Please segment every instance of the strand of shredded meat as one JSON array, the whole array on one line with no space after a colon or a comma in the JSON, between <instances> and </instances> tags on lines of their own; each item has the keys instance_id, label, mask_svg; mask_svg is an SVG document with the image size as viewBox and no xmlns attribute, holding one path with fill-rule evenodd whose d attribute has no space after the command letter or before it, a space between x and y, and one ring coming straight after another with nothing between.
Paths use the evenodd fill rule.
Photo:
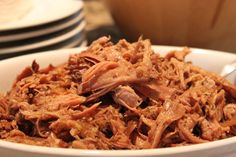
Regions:
<instances>
[{"instance_id":1,"label":"strand of shredded meat","mask_svg":"<svg viewBox=\"0 0 236 157\"><path fill-rule=\"evenodd\" d=\"M181 146L207 142L227 138L236 135L236 87L232 85L222 78L184 61L185 56L191 52L187 47L180 51L171 51L164 57L152 51L150 41L141 39L134 43L130 43L125 40L121 40L116 44L111 43L109 38L103 37L92 43L88 49L80 53L71 55L66 63L56 66L50 65L42 70L35 60L31 66L26 67L17 77L10 91L4 95L0 95L0 139L13 142L52 147L87 149L144 149Z\"/></svg>"}]
</instances>

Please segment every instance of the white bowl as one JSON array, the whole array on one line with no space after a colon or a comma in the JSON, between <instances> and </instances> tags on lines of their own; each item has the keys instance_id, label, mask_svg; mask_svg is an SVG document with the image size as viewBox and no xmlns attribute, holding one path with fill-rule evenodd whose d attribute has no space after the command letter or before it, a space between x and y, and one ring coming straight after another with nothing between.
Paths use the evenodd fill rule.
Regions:
<instances>
[{"instance_id":1,"label":"white bowl","mask_svg":"<svg viewBox=\"0 0 236 157\"><path fill-rule=\"evenodd\" d=\"M85 150L73 149L55 148L51 148L27 145L8 142L0 140L0 156L5 157L32 157L30 156L39 157L83 157L106 157L110 156L115 157L155 157L199 157L197 156L206 157L232 157L236 156L236 137L226 139L202 144L197 144L189 146L178 147L170 148L152 149L146 150L103 150L105 151L97 150ZM5 92L10 89L11 85L15 78L18 73L26 66L31 65L31 63L34 59L43 67L47 66L50 62L55 65L67 61L69 54L75 53L79 53L83 48L75 48L77 49L60 50L41 53L37 53L29 55L17 57L6 60L0 61L0 92ZM192 48L192 53L188 55L187 60L193 61L193 64L204 68L205 69L218 73L222 68L224 64L229 63L236 60L236 55L228 53L218 51L199 49ZM153 46L154 50L164 55L167 52L171 50L180 49L179 47L161 46Z\"/></svg>"}]
</instances>

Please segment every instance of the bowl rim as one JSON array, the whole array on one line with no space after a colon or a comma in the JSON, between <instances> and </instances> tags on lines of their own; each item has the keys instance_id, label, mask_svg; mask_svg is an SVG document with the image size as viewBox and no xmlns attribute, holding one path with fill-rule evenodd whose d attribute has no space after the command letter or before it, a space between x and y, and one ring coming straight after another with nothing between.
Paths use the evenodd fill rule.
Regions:
<instances>
[{"instance_id":1,"label":"bowl rim","mask_svg":"<svg viewBox=\"0 0 236 157\"><path fill-rule=\"evenodd\" d=\"M225 146L236 143L236 137L232 137L230 138L224 139L210 142L206 143L189 145L187 146L174 147L162 148L153 149L131 150L95 150L83 149L63 148L51 147L39 146L24 144L5 141L4 140L0 140L0 149L5 149L3 148L10 150L23 152L28 153L47 154L47 155L68 156L82 156L93 157L91 156L104 157L115 156L119 157L126 156L135 156L139 157L144 156L165 155L171 155L175 154L175 155L183 153L192 153L197 151L201 151L219 148L223 146Z\"/></svg>"},{"instance_id":2,"label":"bowl rim","mask_svg":"<svg viewBox=\"0 0 236 157\"><path fill-rule=\"evenodd\" d=\"M179 154L184 153L214 149L232 144L236 144L236 136L225 139L219 140L206 143L189 145L187 146L174 147L164 148L151 149L135 150L92 150L64 148L49 147L30 145L24 144L5 141L0 139L0 149L5 149L19 151L27 153L32 153L43 154L63 156L89 156L87 157L94 156L102 157L115 156L119 157L124 156L138 156L136 157L144 156L167 155ZM71 54L75 53L79 53L87 48L85 47L79 48L65 49L59 50L47 51L47 53L41 52L19 56L3 60L0 61L0 66L8 62L13 62L16 60L31 59L32 61L33 56L38 57L55 55L55 53ZM214 54L221 54L230 55L236 58L236 55L228 52L206 49L202 49L189 47L194 52L192 53L201 54L207 53ZM154 45L153 44L152 48L155 52L159 52L158 49L162 51L177 50L184 47L176 46Z\"/></svg>"},{"instance_id":3,"label":"bowl rim","mask_svg":"<svg viewBox=\"0 0 236 157\"><path fill-rule=\"evenodd\" d=\"M42 51L34 53L19 55L21 56L14 56L10 58L0 60L0 63L3 64L2 62L6 62L17 59L30 58L33 56L37 56L40 57L48 55L49 56L54 54L55 53L61 53L68 54L79 53L89 47L78 47L76 48L69 48L56 50ZM223 51L211 49L207 49L192 47L186 47L189 48L193 53L200 54L208 53L211 54L219 54L224 55L222 54L233 56L235 57L236 55L232 52ZM154 52L159 52L157 53L161 52L156 50L161 49L165 51L180 50L187 46L177 46L159 45L152 45L152 50L154 50ZM1 57L1 53L0 55ZM69 52L70 51L72 52Z\"/></svg>"}]
</instances>

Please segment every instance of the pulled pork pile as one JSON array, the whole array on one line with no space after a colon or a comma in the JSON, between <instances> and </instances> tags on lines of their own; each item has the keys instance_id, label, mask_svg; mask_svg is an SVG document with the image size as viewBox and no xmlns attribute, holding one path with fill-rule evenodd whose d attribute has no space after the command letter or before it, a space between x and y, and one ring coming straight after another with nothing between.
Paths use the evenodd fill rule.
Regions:
<instances>
[{"instance_id":1,"label":"pulled pork pile","mask_svg":"<svg viewBox=\"0 0 236 157\"><path fill-rule=\"evenodd\" d=\"M121 39L115 46L106 36L96 41L86 50L78 54L71 55L66 63L56 66L50 65L46 68L40 69L39 65L34 61L31 66L25 68L18 76L11 90L5 95L0 95L0 139L15 142L42 146L87 149L142 149L170 147L201 143L232 137L236 135L236 88L221 77L194 66L188 62L184 62L185 56L189 53L189 49L185 48L181 51L171 51L164 57L152 51L150 41L140 39L133 44Z\"/></svg>"}]
</instances>

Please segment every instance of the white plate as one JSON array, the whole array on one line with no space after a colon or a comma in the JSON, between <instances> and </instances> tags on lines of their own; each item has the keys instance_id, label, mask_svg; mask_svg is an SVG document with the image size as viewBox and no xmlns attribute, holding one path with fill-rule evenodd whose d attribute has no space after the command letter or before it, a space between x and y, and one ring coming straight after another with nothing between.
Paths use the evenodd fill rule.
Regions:
<instances>
[{"instance_id":1,"label":"white plate","mask_svg":"<svg viewBox=\"0 0 236 157\"><path fill-rule=\"evenodd\" d=\"M67 33L54 38L42 41L37 42L37 43L25 45L12 47L8 48L0 48L0 54L6 54L19 52L26 51L39 48L44 47L58 43L66 40L73 37L74 36L78 34L83 31L83 30L85 26L85 22L83 21L76 27L72 30L68 32Z\"/></svg>"},{"instance_id":2,"label":"white plate","mask_svg":"<svg viewBox=\"0 0 236 157\"><path fill-rule=\"evenodd\" d=\"M57 44L53 45L54 46L50 49L44 48L47 49L43 51L47 51L46 50L48 51L50 50L50 51L58 49L64 49L73 48L77 47L77 46L82 44L86 41L85 38L85 34L78 34L78 35L71 38L67 40ZM31 52L35 53L35 51L33 52L32 50ZM38 50L37 52L39 52Z\"/></svg>"},{"instance_id":3,"label":"white plate","mask_svg":"<svg viewBox=\"0 0 236 157\"><path fill-rule=\"evenodd\" d=\"M88 44L86 40L82 42L78 47L86 47Z\"/></svg>"},{"instance_id":4,"label":"white plate","mask_svg":"<svg viewBox=\"0 0 236 157\"><path fill-rule=\"evenodd\" d=\"M87 44L85 33L82 32L77 35L72 37L72 38L66 40L59 43L58 43L44 47L40 47L40 48L27 51L26 51L19 53L14 53L4 54L0 55L0 60L1 60L17 56L27 54L39 52L46 51L50 51L54 50L65 49L79 47L85 47Z\"/></svg>"},{"instance_id":5,"label":"white plate","mask_svg":"<svg viewBox=\"0 0 236 157\"><path fill-rule=\"evenodd\" d=\"M236 143L236 137L226 139L202 144L197 144L189 146L178 147L170 148L152 149L144 150L82 150L74 149L52 148L33 146L22 144L13 143L0 140L0 151L2 157L25 157L29 156L40 157L155 157L200 157L198 156L205 157L236 157L236 151L235 147ZM51 63L55 65L62 63L67 61L69 55L73 53L79 53L86 48L78 48L74 49L68 49L64 50L50 51L46 53L39 53L28 55L18 57L6 60L0 61L0 76L5 76L0 78L0 91L5 92L9 90L17 74L26 66L31 65L32 61L36 59L37 62L43 67L44 67ZM188 56L187 60L193 61L193 64L215 72L219 72L223 65L227 63L231 62L236 59L236 55L234 54L226 53L218 51L198 49L192 49L192 53ZM172 50L179 49L178 47L160 46L153 46L154 50L162 54L166 54L166 52Z\"/></svg>"},{"instance_id":6,"label":"white plate","mask_svg":"<svg viewBox=\"0 0 236 157\"><path fill-rule=\"evenodd\" d=\"M41 25L59 20L70 16L74 14L80 10L83 6L83 2L80 0L33 0L33 7L29 13L27 15L20 19L15 21L0 25L0 31L6 31L14 29L17 29L34 26Z\"/></svg>"},{"instance_id":7,"label":"white plate","mask_svg":"<svg viewBox=\"0 0 236 157\"><path fill-rule=\"evenodd\" d=\"M83 47L84 44L85 36L81 36L80 38L76 38L76 39L72 41L68 44L62 47L64 49L77 47L78 45L81 46L82 45Z\"/></svg>"},{"instance_id":8,"label":"white plate","mask_svg":"<svg viewBox=\"0 0 236 157\"><path fill-rule=\"evenodd\" d=\"M60 22L60 24L55 25L47 27L40 29L36 29L32 31L26 32L22 32L14 34L0 36L0 43L3 42L16 41L31 38L40 36L48 34L62 30L67 28L73 25L74 25L84 18L84 12L81 12L80 14L66 22L64 21Z\"/></svg>"}]
</instances>

